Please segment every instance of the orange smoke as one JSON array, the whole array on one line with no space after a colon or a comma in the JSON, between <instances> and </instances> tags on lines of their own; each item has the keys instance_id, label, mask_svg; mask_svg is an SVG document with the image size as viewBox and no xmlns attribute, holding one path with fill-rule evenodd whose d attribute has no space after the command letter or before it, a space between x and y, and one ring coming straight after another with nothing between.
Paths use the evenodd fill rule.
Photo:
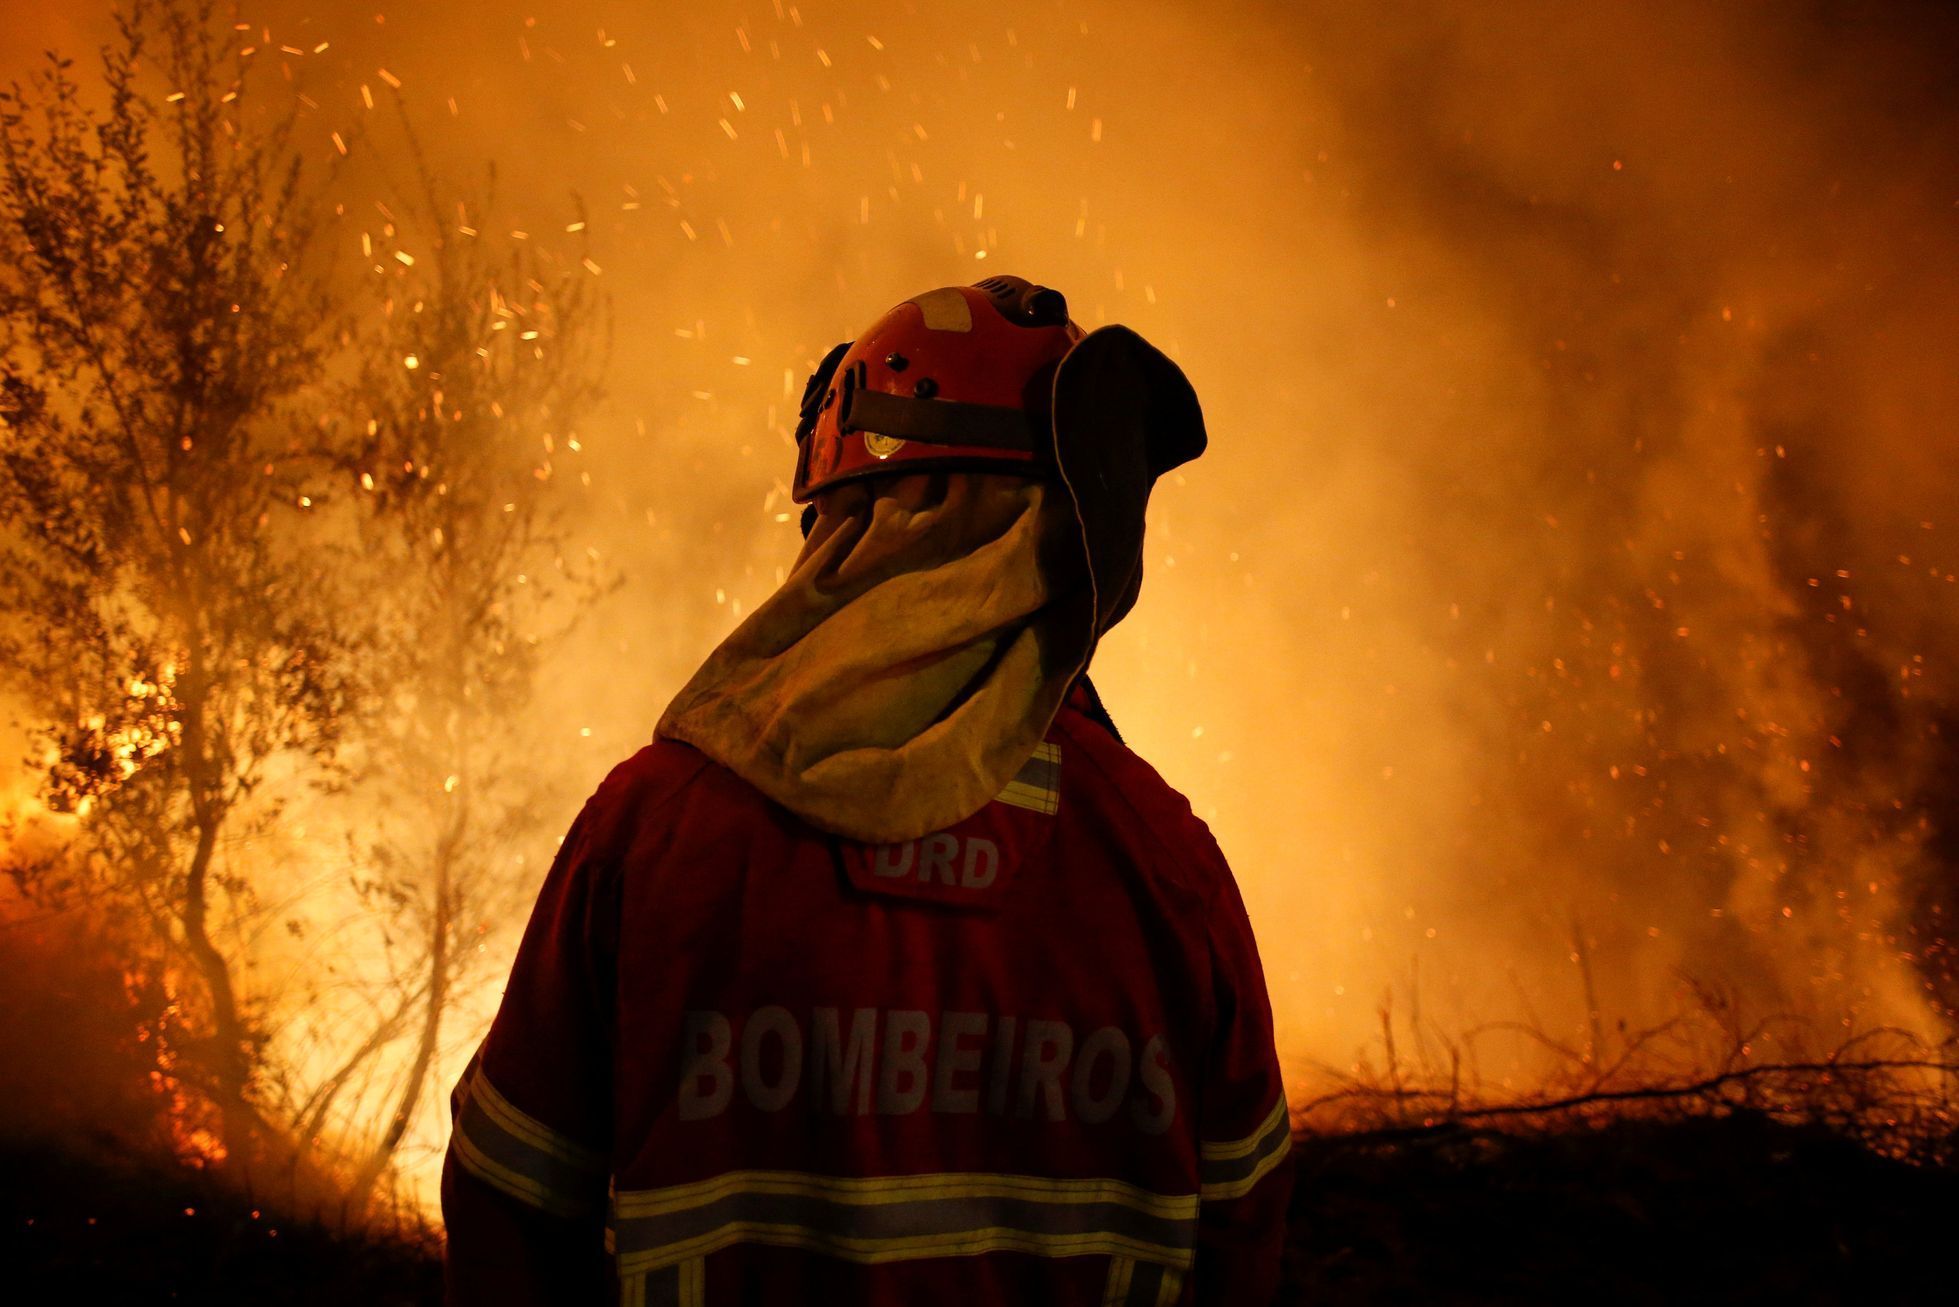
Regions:
<instances>
[{"instance_id":1,"label":"orange smoke","mask_svg":"<svg viewBox=\"0 0 1959 1307\"><path fill-rule=\"evenodd\" d=\"M402 8L280 1L257 6L319 110L314 151L381 86L399 82L445 166L495 159L512 228L581 232L616 315L608 410L578 433L569 462L590 488L587 547L627 581L552 675L563 728L536 742L535 759L592 781L645 738L665 701L726 629L770 591L798 543L787 500L793 399L820 353L908 293L1007 270L1065 289L1081 322L1126 321L1181 360L1207 404L1213 450L1158 492L1142 603L1098 658L1097 679L1120 727L1216 828L1252 907L1297 1091L1381 1051L1385 995L1405 1052L1481 1031L1486 1081L1528 1083L1545 1040L1579 1048L1712 1004L1746 1030L1783 1013L1768 1048L1819 1046L1879 1024L1942 1038L1959 1000L1948 935L1959 900L1953 810L1959 399L1959 250L1951 239L1959 110L1944 82L1959 36L1932 8L1628 5L1002 5L482 3ZM414 1129L426 1146L443 1128L432 1103Z\"/></svg>"}]
</instances>

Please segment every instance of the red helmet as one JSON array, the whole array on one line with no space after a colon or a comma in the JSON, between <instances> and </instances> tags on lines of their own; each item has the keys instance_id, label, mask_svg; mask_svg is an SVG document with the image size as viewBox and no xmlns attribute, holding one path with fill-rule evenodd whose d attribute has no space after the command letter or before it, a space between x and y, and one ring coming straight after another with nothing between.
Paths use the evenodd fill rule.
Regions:
<instances>
[{"instance_id":1,"label":"red helmet","mask_svg":"<svg viewBox=\"0 0 1959 1307\"><path fill-rule=\"evenodd\" d=\"M800 504L839 482L882 473L964 469L1052 474L1054 453L1050 411L1055 370L1084 334L1070 319L1062 294L1017 277L997 276L968 287L946 287L917 296L892 308L854 342L836 346L808 382L796 435L799 450L793 497Z\"/></svg>"}]
</instances>

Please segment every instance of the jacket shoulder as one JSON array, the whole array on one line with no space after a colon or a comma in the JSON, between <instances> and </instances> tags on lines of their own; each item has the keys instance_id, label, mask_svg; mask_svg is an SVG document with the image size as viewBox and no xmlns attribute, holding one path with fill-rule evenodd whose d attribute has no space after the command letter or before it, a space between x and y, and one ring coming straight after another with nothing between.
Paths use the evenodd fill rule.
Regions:
<instances>
[{"instance_id":1,"label":"jacket shoulder","mask_svg":"<svg viewBox=\"0 0 1959 1307\"><path fill-rule=\"evenodd\" d=\"M766 815L770 806L765 796L690 744L659 737L612 769L586 804L586 818L611 835L636 839L663 831L671 835L675 827L742 825Z\"/></svg>"},{"instance_id":2,"label":"jacket shoulder","mask_svg":"<svg viewBox=\"0 0 1959 1307\"><path fill-rule=\"evenodd\" d=\"M688 745L667 739L655 740L612 768L593 795L591 803L596 808L644 810L649 806L659 806L680 795L712 764L707 757Z\"/></svg>"},{"instance_id":3,"label":"jacket shoulder","mask_svg":"<svg viewBox=\"0 0 1959 1307\"><path fill-rule=\"evenodd\" d=\"M1110 816L1137 835L1137 842L1156 855L1152 861L1158 871L1185 889L1209 900L1223 884L1232 882L1232 874L1208 826L1193 812L1189 800L1142 758L1098 724L1070 708L1056 716L1056 734L1064 752L1062 770L1065 778L1073 768L1082 767L1091 801L1108 809Z\"/></svg>"}]
</instances>

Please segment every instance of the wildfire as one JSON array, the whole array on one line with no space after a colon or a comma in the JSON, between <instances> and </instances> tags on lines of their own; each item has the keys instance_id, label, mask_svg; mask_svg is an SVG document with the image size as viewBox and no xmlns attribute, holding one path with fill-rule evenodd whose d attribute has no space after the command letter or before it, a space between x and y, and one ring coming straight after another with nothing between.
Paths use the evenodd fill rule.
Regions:
<instances>
[{"instance_id":1,"label":"wildfire","mask_svg":"<svg viewBox=\"0 0 1959 1307\"><path fill-rule=\"evenodd\" d=\"M1796 1103L1947 1045L1959 1006L1951 732L1959 711L1950 537L1959 484L1938 438L1954 407L1952 253L1924 236L1951 220L1935 131L1907 137L1856 89L1904 55L1872 46L1867 69L1820 93L1801 60L1753 39L1741 17L1680 4L1605 16L1436 22L1411 11L1180 13L1091 3L993 11L697 7L596 21L586 7L367 15L283 2L233 39L304 94L295 139L335 171L333 243L386 298L371 317L402 329L373 360L436 427L465 430L454 361L412 329L457 247L536 250L562 235L562 267L613 295L606 406L579 427L484 396L479 409L522 429L525 477L577 497L563 547L509 568L525 597L563 588L583 557L619 569L601 609L574 625L541 597L493 609L500 655L572 629L539 666L541 711L521 750L471 771L445 758L412 783L447 809L549 778L581 792L636 746L705 650L770 592L797 543L787 484L795 397L813 362L898 297L998 267L1064 287L1083 326L1130 322L1181 359L1206 403L1212 450L1157 492L1142 603L1097 657L1096 679L1127 739L1191 797L1234 863L1257 928L1302 1119L1322 1120L1377 1092L1428 1121L1488 1100L1698 1084L1777 1061L1812 1068L1772 1091ZM385 785L315 793L302 758L256 778L249 832L224 845L261 1032L313 1154L341 1166L398 1107L435 898L383 878L373 828L402 795ZM495 832L494 897L455 927L477 965L455 994L400 1153L407 1191L428 1196L446 1120L439 1103L493 1010L511 936L577 795L532 804L522 830ZM170 664L127 675L115 706L67 721L109 790L184 746L176 671ZM494 157L502 206L444 204L439 229L410 234L381 103L397 93L414 114L421 150L468 176ZM572 368L537 278L478 292L484 334L463 353ZM155 1092L186 1155L224 1156L179 1073L199 1000L174 991L153 1033ZM355 458L341 483L364 502L455 485L441 450ZM347 500L309 484L288 498L331 526ZM482 537L418 522L443 551ZM520 522L520 492L498 490L494 516ZM376 445L396 429L372 419L345 427ZM1915 1093L1940 1074L1895 1069Z\"/></svg>"}]
</instances>

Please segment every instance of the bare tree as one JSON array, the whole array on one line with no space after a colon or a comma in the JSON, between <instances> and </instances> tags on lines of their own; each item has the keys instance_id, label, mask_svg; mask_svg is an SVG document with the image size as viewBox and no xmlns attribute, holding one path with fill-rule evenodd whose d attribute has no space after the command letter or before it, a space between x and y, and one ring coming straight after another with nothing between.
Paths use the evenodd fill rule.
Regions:
<instances>
[{"instance_id":1,"label":"bare tree","mask_svg":"<svg viewBox=\"0 0 1959 1307\"><path fill-rule=\"evenodd\" d=\"M306 548L304 477L317 471L304 401L335 343L336 317L322 261L321 206L293 146L294 109L260 107L250 93L253 57L218 20L212 4L135 2L119 15L120 40L102 56L107 107L87 105L68 62L52 57L41 75L0 95L0 491L0 676L47 729L39 765L49 806L77 814L78 880L37 886L48 895L93 891L130 905L154 928L157 968L181 988L202 1029L186 1065L221 1112L225 1143L235 1151L249 1138L260 1035L258 997L246 991L237 925L254 910L253 868L225 851L278 811L269 783L284 759L328 760L339 739L347 690L344 650L317 557Z\"/></svg>"},{"instance_id":2,"label":"bare tree","mask_svg":"<svg viewBox=\"0 0 1959 1307\"><path fill-rule=\"evenodd\" d=\"M362 735L368 778L381 781L366 890L419 926L420 957L394 971L398 997L381 1026L409 1043L388 1084L373 1138L355 1164L348 1195L363 1202L383 1176L430 1084L451 1002L485 953L472 946L491 922L516 919L535 883L511 866L510 853L539 834L538 814L556 795L527 747L540 733L529 712L545 655L596 592L596 569L565 559L567 517L581 491L575 423L592 402L604 335L603 306L593 292L589 261L494 230L494 178L471 200L453 200L421 151L403 116L408 171L369 242L385 326L341 410L344 490L359 503L373 627L364 664L378 680Z\"/></svg>"}]
</instances>

